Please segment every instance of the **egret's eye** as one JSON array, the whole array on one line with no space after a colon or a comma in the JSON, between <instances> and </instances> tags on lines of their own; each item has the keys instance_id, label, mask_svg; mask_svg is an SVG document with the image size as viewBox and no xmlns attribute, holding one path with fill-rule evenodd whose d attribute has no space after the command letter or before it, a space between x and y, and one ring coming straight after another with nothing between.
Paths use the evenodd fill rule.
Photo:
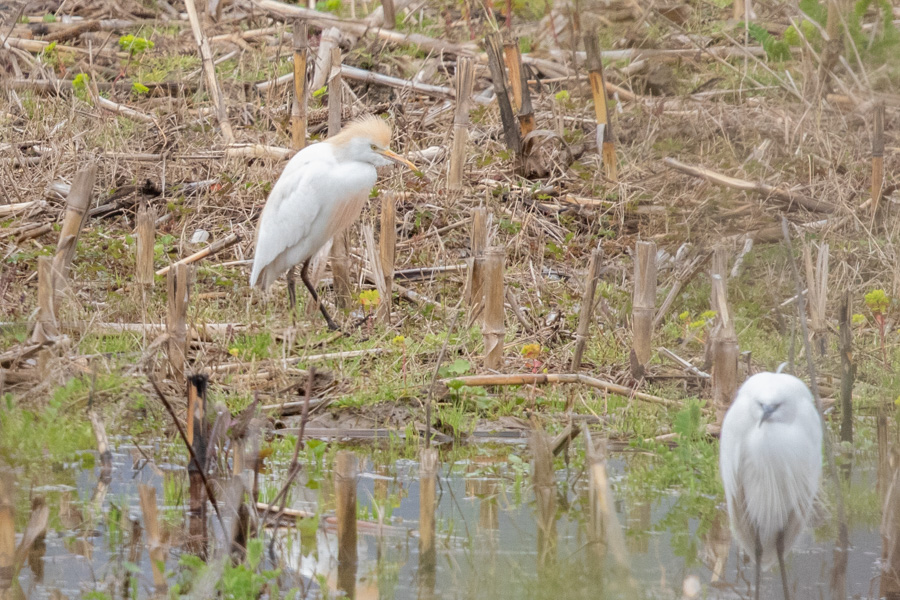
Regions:
<instances>
[{"instance_id":1,"label":"egret's eye","mask_svg":"<svg viewBox=\"0 0 900 600\"><path fill-rule=\"evenodd\" d=\"M371 148L373 151L377 151L378 150L378 146L375 144L371 144Z\"/></svg>"}]
</instances>

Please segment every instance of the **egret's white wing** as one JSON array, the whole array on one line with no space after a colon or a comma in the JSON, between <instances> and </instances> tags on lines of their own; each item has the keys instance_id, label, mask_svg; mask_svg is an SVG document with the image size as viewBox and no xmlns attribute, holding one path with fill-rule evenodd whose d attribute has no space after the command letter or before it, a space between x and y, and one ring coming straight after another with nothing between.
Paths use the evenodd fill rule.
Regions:
<instances>
[{"instance_id":1,"label":"egret's white wing","mask_svg":"<svg viewBox=\"0 0 900 600\"><path fill-rule=\"evenodd\" d=\"M356 219L377 177L374 167L360 162L338 163L330 151L302 156L305 150L292 159L273 188L260 219L250 283L265 289L292 266L302 263L312 256L334 235ZM324 146L327 151L327 145L319 144L309 149Z\"/></svg>"}]
</instances>

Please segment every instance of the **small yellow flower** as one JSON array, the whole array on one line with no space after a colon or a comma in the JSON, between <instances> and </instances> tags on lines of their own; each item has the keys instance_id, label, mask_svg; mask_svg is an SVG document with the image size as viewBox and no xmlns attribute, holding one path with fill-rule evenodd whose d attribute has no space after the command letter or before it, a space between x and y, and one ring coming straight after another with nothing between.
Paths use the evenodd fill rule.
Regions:
<instances>
[{"instance_id":1,"label":"small yellow flower","mask_svg":"<svg viewBox=\"0 0 900 600\"><path fill-rule=\"evenodd\" d=\"M233 347L228 350L229 354L236 357L238 356L240 352L238 348L237 347Z\"/></svg>"},{"instance_id":2,"label":"small yellow flower","mask_svg":"<svg viewBox=\"0 0 900 600\"><path fill-rule=\"evenodd\" d=\"M392 344L399 346L401 346L405 345L405 337L401 335L396 335L392 340Z\"/></svg>"},{"instance_id":3,"label":"small yellow flower","mask_svg":"<svg viewBox=\"0 0 900 600\"><path fill-rule=\"evenodd\" d=\"M524 345L521 351L522 356L527 359L536 359L540 356L542 348L540 344L534 343Z\"/></svg>"},{"instance_id":4,"label":"small yellow flower","mask_svg":"<svg viewBox=\"0 0 900 600\"><path fill-rule=\"evenodd\" d=\"M362 306L367 309L377 306L381 302L380 295L376 289L362 291L359 295L359 301Z\"/></svg>"}]
</instances>

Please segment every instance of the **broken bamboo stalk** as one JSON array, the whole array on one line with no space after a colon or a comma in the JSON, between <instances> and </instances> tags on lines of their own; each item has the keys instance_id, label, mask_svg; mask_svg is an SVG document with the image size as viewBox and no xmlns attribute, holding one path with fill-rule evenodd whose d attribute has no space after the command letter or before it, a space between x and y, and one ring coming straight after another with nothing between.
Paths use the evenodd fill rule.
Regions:
<instances>
[{"instance_id":1,"label":"broken bamboo stalk","mask_svg":"<svg viewBox=\"0 0 900 600\"><path fill-rule=\"evenodd\" d=\"M146 531L154 583L157 592L164 592L167 588L167 582L165 572L165 560L166 554L162 542L158 516L156 490L153 486L145 484L138 484L138 488L141 510L144 517L144 530Z\"/></svg>"},{"instance_id":2,"label":"broken bamboo stalk","mask_svg":"<svg viewBox=\"0 0 900 600\"><path fill-rule=\"evenodd\" d=\"M509 88L502 58L502 52L499 35L497 32L486 35L485 44L487 52L488 63L495 93L497 97L506 145L513 154L518 157L522 150L522 142L520 132L509 96Z\"/></svg>"},{"instance_id":3,"label":"broken bamboo stalk","mask_svg":"<svg viewBox=\"0 0 900 600\"><path fill-rule=\"evenodd\" d=\"M92 408L87 412L90 420L97 445L97 450L100 457L101 466L100 479L104 479L109 480L112 470L112 454L110 449L109 442L104 423L96 410Z\"/></svg>"},{"instance_id":4,"label":"broken bamboo stalk","mask_svg":"<svg viewBox=\"0 0 900 600\"><path fill-rule=\"evenodd\" d=\"M307 111L306 78L308 55L308 31L307 24L299 18L294 21L293 34L293 87L294 91L291 117L292 129L292 148L298 151L306 146L307 125Z\"/></svg>"},{"instance_id":5,"label":"broken bamboo stalk","mask_svg":"<svg viewBox=\"0 0 900 600\"><path fill-rule=\"evenodd\" d=\"M484 320L482 328L484 343L484 365L486 369L495 370L501 368L503 361L503 349L505 337L504 308L504 285L503 278L505 253L501 247L492 247L485 253L484 264Z\"/></svg>"},{"instance_id":6,"label":"broken bamboo stalk","mask_svg":"<svg viewBox=\"0 0 900 600\"><path fill-rule=\"evenodd\" d=\"M187 335L187 311L189 304L191 271L189 266L185 264L177 264L167 273L167 320L166 320L168 359L174 379L179 383L184 381L186 356L188 346Z\"/></svg>"},{"instance_id":7,"label":"broken bamboo stalk","mask_svg":"<svg viewBox=\"0 0 900 600\"><path fill-rule=\"evenodd\" d=\"M607 179L613 182L617 181L617 162L611 124L609 106L598 36L596 32L583 36L586 53L586 63L594 104L597 127L596 134L596 140L597 148L601 150L601 158Z\"/></svg>"},{"instance_id":8,"label":"broken bamboo stalk","mask_svg":"<svg viewBox=\"0 0 900 600\"><path fill-rule=\"evenodd\" d=\"M381 0L383 11L383 17L384 21L383 28L388 30L392 30L396 28L396 17L394 4L394 0Z\"/></svg>"},{"instance_id":9,"label":"broken bamboo stalk","mask_svg":"<svg viewBox=\"0 0 900 600\"><path fill-rule=\"evenodd\" d=\"M580 309L578 326L576 333L576 343L571 367L573 371L578 371L581 365L584 349L589 336L590 323L592 319L596 287L599 280L603 254L602 248L598 247L593 250L591 256L585 282L584 292Z\"/></svg>"},{"instance_id":10,"label":"broken bamboo stalk","mask_svg":"<svg viewBox=\"0 0 900 600\"><path fill-rule=\"evenodd\" d=\"M853 439L852 402L852 395L856 372L856 366L853 356L852 327L852 295L849 291L844 293L839 312L839 351L841 359L841 419L840 438L842 442L852 443Z\"/></svg>"},{"instance_id":11,"label":"broken bamboo stalk","mask_svg":"<svg viewBox=\"0 0 900 600\"><path fill-rule=\"evenodd\" d=\"M466 57L457 57L455 89L456 103L453 123L451 152L448 171L448 188L452 190L460 190L463 186L463 177L466 158L466 148L468 137L470 100L474 83L474 65L471 59Z\"/></svg>"},{"instance_id":12,"label":"broken bamboo stalk","mask_svg":"<svg viewBox=\"0 0 900 600\"><path fill-rule=\"evenodd\" d=\"M86 219L97 169L97 163L92 161L75 175L68 195L65 215L55 255L53 260L54 292L59 293L64 287L75 252L78 239Z\"/></svg>"},{"instance_id":13,"label":"broken bamboo stalk","mask_svg":"<svg viewBox=\"0 0 900 600\"><path fill-rule=\"evenodd\" d=\"M634 270L633 309L632 315L633 325L633 335L631 356L632 374L635 379L641 379L645 373L645 368L651 358L652 348L653 319L655 315L655 303L657 283L657 248L655 242L637 242L635 247Z\"/></svg>"},{"instance_id":14,"label":"broken bamboo stalk","mask_svg":"<svg viewBox=\"0 0 900 600\"><path fill-rule=\"evenodd\" d=\"M335 512L337 523L338 553L338 588L342 590L351 598L355 597L355 592L357 561L357 483L358 461L356 456L352 451L342 450L337 453L334 466Z\"/></svg>"},{"instance_id":15,"label":"broken bamboo stalk","mask_svg":"<svg viewBox=\"0 0 900 600\"><path fill-rule=\"evenodd\" d=\"M218 240L206 248L195 253L159 270L154 273L158 276L165 276L173 268L179 265L188 265L215 254L240 242L242 238L239 234L233 233L228 236Z\"/></svg>"},{"instance_id":16,"label":"broken bamboo stalk","mask_svg":"<svg viewBox=\"0 0 900 600\"><path fill-rule=\"evenodd\" d=\"M772 198L789 206L798 205L812 212L833 213L837 211L837 207L828 202L811 198L807 196L791 191L787 191L762 182L756 183L745 180L724 175L708 169L687 165L672 158L668 157L663 159L664 164L680 172L707 180L718 185L735 189L753 192L766 198Z\"/></svg>"},{"instance_id":17,"label":"broken bamboo stalk","mask_svg":"<svg viewBox=\"0 0 900 600\"><path fill-rule=\"evenodd\" d=\"M334 136L341 130L342 122L342 97L343 93L342 86L341 49L337 46L331 49L331 69L327 87L328 93L328 134L329 138Z\"/></svg>"},{"instance_id":18,"label":"broken bamboo stalk","mask_svg":"<svg viewBox=\"0 0 900 600\"><path fill-rule=\"evenodd\" d=\"M144 198L139 205L136 220L136 269L135 282L144 290L150 289L154 282L154 271L153 267L156 227L155 223L157 217L156 210Z\"/></svg>"},{"instance_id":19,"label":"broken bamboo stalk","mask_svg":"<svg viewBox=\"0 0 900 600\"><path fill-rule=\"evenodd\" d=\"M484 254L489 245L491 219L492 215L488 213L486 207L480 206L472 210L472 227L470 233L470 247L471 257L467 260L468 268L467 282L465 294L466 303L470 308L470 314L469 325L479 318L483 307L484 293Z\"/></svg>"},{"instance_id":20,"label":"broken bamboo stalk","mask_svg":"<svg viewBox=\"0 0 900 600\"><path fill-rule=\"evenodd\" d=\"M54 279L51 257L41 255L38 259L38 289L37 293L38 305L38 310L30 341L32 343L43 344L56 338L59 334L56 317L54 290Z\"/></svg>"},{"instance_id":21,"label":"broken bamboo stalk","mask_svg":"<svg viewBox=\"0 0 900 600\"><path fill-rule=\"evenodd\" d=\"M332 50L340 44L341 37L341 33L339 29L332 27L322 32L319 46L317 50L311 91L316 92L327 84L332 71Z\"/></svg>"},{"instance_id":22,"label":"broken bamboo stalk","mask_svg":"<svg viewBox=\"0 0 900 600\"><path fill-rule=\"evenodd\" d=\"M393 295L393 283L395 272L396 244L397 237L396 228L396 213L395 196L390 193L382 192L381 197L379 251L384 287L384 295L379 306L379 316L384 323L391 324L391 307Z\"/></svg>"},{"instance_id":23,"label":"broken bamboo stalk","mask_svg":"<svg viewBox=\"0 0 900 600\"><path fill-rule=\"evenodd\" d=\"M878 102L873 109L872 165L871 183L872 213L873 223L877 214L883 190L884 176L884 122L885 106L883 102Z\"/></svg>"},{"instance_id":24,"label":"broken bamboo stalk","mask_svg":"<svg viewBox=\"0 0 900 600\"><path fill-rule=\"evenodd\" d=\"M194 38L200 54L203 71L206 79L207 91L213 103L219 125L226 143L234 143L235 139L228 116L223 92L216 77L213 58L208 39L202 28L194 0L184 0Z\"/></svg>"},{"instance_id":25,"label":"broken bamboo stalk","mask_svg":"<svg viewBox=\"0 0 900 600\"><path fill-rule=\"evenodd\" d=\"M521 60L521 56L517 40L511 40L503 43L502 48L502 54L509 78L510 88L512 92L511 102L513 111L518 113L522 107L522 83L523 77Z\"/></svg>"},{"instance_id":26,"label":"broken bamboo stalk","mask_svg":"<svg viewBox=\"0 0 900 600\"><path fill-rule=\"evenodd\" d=\"M539 373L535 374L495 374L467 376L442 379L442 383L447 383L451 381L458 382L465 386L516 385L536 385L578 383L624 397L637 399L670 407L678 407L682 405L680 402L644 393L631 388L585 375L573 373L554 374L546 373Z\"/></svg>"},{"instance_id":27,"label":"broken bamboo stalk","mask_svg":"<svg viewBox=\"0 0 900 600\"><path fill-rule=\"evenodd\" d=\"M712 279L712 288L716 304L716 324L710 335L712 343L712 375L713 398L717 416L717 423L721 423L737 391L739 348L734 322L728 303L726 288L726 278L720 273L715 273Z\"/></svg>"}]
</instances>

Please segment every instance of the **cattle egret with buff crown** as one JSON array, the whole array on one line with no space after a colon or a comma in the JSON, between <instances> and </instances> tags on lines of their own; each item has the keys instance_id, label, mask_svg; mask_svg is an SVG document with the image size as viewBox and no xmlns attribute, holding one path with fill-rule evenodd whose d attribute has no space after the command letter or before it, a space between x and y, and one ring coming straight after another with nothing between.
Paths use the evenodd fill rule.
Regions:
<instances>
[{"instance_id":1,"label":"cattle egret with buff crown","mask_svg":"<svg viewBox=\"0 0 900 600\"><path fill-rule=\"evenodd\" d=\"M332 330L338 328L320 301L308 274L310 261L331 238L342 232L358 218L377 179L377 167L397 162L417 171L412 163L388 149L391 133L389 124L373 115L354 121L333 138L304 148L291 159L271 191L259 221L250 284L265 290L282 274L288 273L288 290L292 310L296 300L292 268L301 264L301 279Z\"/></svg>"},{"instance_id":2,"label":"cattle egret with buff crown","mask_svg":"<svg viewBox=\"0 0 900 600\"><path fill-rule=\"evenodd\" d=\"M812 393L801 380L788 374L764 372L752 376L741 386L723 421L720 439L720 471L723 482L732 531L743 549L754 558L756 567L756 585L755 598L759 599L760 570L769 568L777 559L781 573L784 597L788 600L789 592L784 565L784 555L793 545L810 520L819 486L822 467L822 426Z\"/></svg>"}]
</instances>

